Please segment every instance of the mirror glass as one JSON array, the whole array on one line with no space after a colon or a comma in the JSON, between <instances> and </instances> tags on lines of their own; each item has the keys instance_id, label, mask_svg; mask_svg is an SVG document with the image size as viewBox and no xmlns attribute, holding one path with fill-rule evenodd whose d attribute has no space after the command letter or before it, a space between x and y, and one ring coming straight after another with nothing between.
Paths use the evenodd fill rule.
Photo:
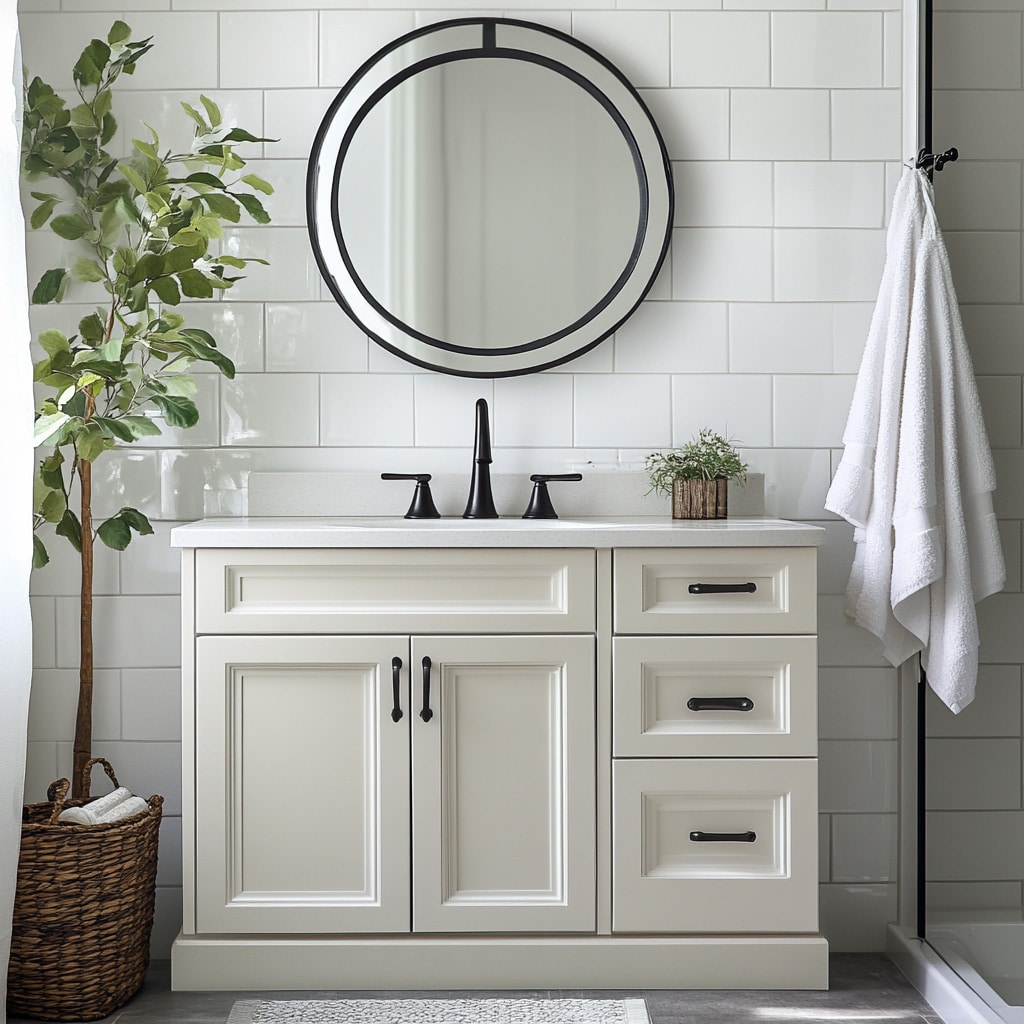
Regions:
<instances>
[{"instance_id":1,"label":"mirror glass","mask_svg":"<svg viewBox=\"0 0 1024 1024\"><path fill-rule=\"evenodd\" d=\"M309 228L319 267L337 300L375 340L412 363L473 377L519 374L564 362L607 337L633 310L650 286L665 254L671 222L671 182L665 150L650 115L628 83L611 65L570 38L542 27L499 19L458 19L404 36L367 63L340 94L324 120L311 154L308 181Z\"/></svg>"}]
</instances>

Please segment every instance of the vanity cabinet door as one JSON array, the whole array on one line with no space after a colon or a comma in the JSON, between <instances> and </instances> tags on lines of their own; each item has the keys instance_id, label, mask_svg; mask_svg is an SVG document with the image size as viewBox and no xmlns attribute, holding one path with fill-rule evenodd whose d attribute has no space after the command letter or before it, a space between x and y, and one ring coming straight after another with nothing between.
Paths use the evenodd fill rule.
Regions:
<instances>
[{"instance_id":1,"label":"vanity cabinet door","mask_svg":"<svg viewBox=\"0 0 1024 1024\"><path fill-rule=\"evenodd\" d=\"M411 667L413 699L413 930L419 932L547 932L595 930L595 642L593 636L413 637ZM430 720L422 719L423 658L430 658Z\"/></svg>"},{"instance_id":2,"label":"vanity cabinet door","mask_svg":"<svg viewBox=\"0 0 1024 1024\"><path fill-rule=\"evenodd\" d=\"M404 932L409 931L409 760L408 637L223 637L209 636L196 639L196 930L207 933ZM401 658L398 680L402 718L393 722L393 658Z\"/></svg>"}]
</instances>

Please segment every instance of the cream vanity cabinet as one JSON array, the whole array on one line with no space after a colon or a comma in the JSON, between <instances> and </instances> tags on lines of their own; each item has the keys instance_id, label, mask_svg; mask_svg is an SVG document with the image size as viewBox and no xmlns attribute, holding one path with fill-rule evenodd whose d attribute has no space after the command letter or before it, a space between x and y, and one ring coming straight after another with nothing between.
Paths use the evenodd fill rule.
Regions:
<instances>
[{"instance_id":1,"label":"cream vanity cabinet","mask_svg":"<svg viewBox=\"0 0 1024 1024\"><path fill-rule=\"evenodd\" d=\"M195 720L196 740L196 928L202 932L258 933L594 931L595 925L595 722L594 553L590 551L488 552L290 551L198 552L196 560ZM501 635L447 635L457 627L490 630L508 623Z\"/></svg>"},{"instance_id":2,"label":"cream vanity cabinet","mask_svg":"<svg viewBox=\"0 0 1024 1024\"><path fill-rule=\"evenodd\" d=\"M251 988L821 987L827 984L826 947L817 926L814 528L768 520L726 525L731 546L694 544L706 535L663 521L609 524L586 535L540 526L471 525L457 547L422 523L319 533L301 521L204 522L174 531L183 553L184 921L172 953L174 987L188 989Z\"/></svg>"}]
</instances>

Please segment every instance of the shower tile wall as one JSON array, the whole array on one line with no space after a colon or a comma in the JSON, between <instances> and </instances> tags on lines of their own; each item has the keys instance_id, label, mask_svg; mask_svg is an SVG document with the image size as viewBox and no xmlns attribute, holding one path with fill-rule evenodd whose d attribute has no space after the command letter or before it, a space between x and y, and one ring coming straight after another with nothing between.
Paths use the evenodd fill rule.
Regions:
<instances>
[{"instance_id":1,"label":"shower tile wall","mask_svg":"<svg viewBox=\"0 0 1024 1024\"><path fill-rule=\"evenodd\" d=\"M110 757L129 786L167 797L155 955L165 957L177 925L181 866L173 853L180 829L177 564L166 538L172 524L208 515L244 514L246 477L252 470L468 470L474 399L492 402L496 468L514 472L563 471L572 463L637 464L646 452L682 442L706 425L737 437L752 467L766 473L770 513L821 522L829 529L821 555L822 925L835 950L880 950L896 908L896 680L868 636L844 624L842 596L852 553L851 531L822 512L882 267L888 202L901 168L901 0L583 0L546 4L506 1L497 9L454 0L400 4L377 0L22 0L22 43L28 68L59 85L82 45L120 16L158 44L116 99L122 124L149 121L168 145L188 145L187 123L177 104L205 90L238 124L279 140L255 151L255 169L276 184L271 226L231 230L226 244L269 259L221 302L189 303L185 312L220 338L240 370L234 381L203 376L201 426L110 457L97 468L96 491L110 512L129 501L157 520L157 533L119 555L101 551L97 579L97 751ZM427 374L371 345L336 307L317 277L303 230L303 166L320 116L350 71L393 35L443 17L482 11L544 21L604 50L638 85L665 133L679 190L671 259L647 302L617 336L575 362L535 377L481 382ZM69 770L74 672L75 572L67 551L53 544L54 562L34 578L37 682L33 695L27 799L40 799L48 782ZM61 307L35 309L34 328L75 325L98 295L81 288ZM1020 432L1019 377L1011 402L1001 379L985 391L1002 436ZM60 245L49 232L29 232L30 277L49 267ZM986 220L985 231L966 235L957 255L1001 251L1002 235ZM996 335L985 373L998 378L997 345L1010 350L1020 372L1024 359L1004 335ZM1022 106L1007 114L1004 146L1019 146ZM987 306L983 315L996 322L1007 307Z\"/></svg>"},{"instance_id":2,"label":"shower tile wall","mask_svg":"<svg viewBox=\"0 0 1024 1024\"><path fill-rule=\"evenodd\" d=\"M974 0L938 0L935 19L934 144L940 150L956 145L962 156L936 178L937 203L947 239L989 431L995 452L999 486L996 499L1008 569L1007 590L982 604L982 667L977 702L955 717L933 698L928 708L928 910L946 912L980 908L1021 914L1024 873L1024 805L1022 801L1021 664L1024 660L1020 563L1024 489L1021 423L1021 386L1024 367L1024 312L1021 275L1024 86L1021 39L1024 28L1024 0L979 3Z\"/></svg>"}]
</instances>

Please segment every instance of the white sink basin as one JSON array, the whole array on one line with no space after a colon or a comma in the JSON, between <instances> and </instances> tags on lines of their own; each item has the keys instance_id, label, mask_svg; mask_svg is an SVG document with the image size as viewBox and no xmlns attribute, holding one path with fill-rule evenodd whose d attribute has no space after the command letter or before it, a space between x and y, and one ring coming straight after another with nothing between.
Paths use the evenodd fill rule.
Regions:
<instances>
[{"instance_id":1,"label":"white sink basin","mask_svg":"<svg viewBox=\"0 0 1024 1024\"><path fill-rule=\"evenodd\" d=\"M465 519L458 517L435 519L410 519L391 517L348 517L318 520L326 530L383 530L390 529L442 531L478 531L499 530L503 532L546 530L574 530L622 528L632 524L601 519L533 519L511 518L487 519Z\"/></svg>"}]
</instances>

